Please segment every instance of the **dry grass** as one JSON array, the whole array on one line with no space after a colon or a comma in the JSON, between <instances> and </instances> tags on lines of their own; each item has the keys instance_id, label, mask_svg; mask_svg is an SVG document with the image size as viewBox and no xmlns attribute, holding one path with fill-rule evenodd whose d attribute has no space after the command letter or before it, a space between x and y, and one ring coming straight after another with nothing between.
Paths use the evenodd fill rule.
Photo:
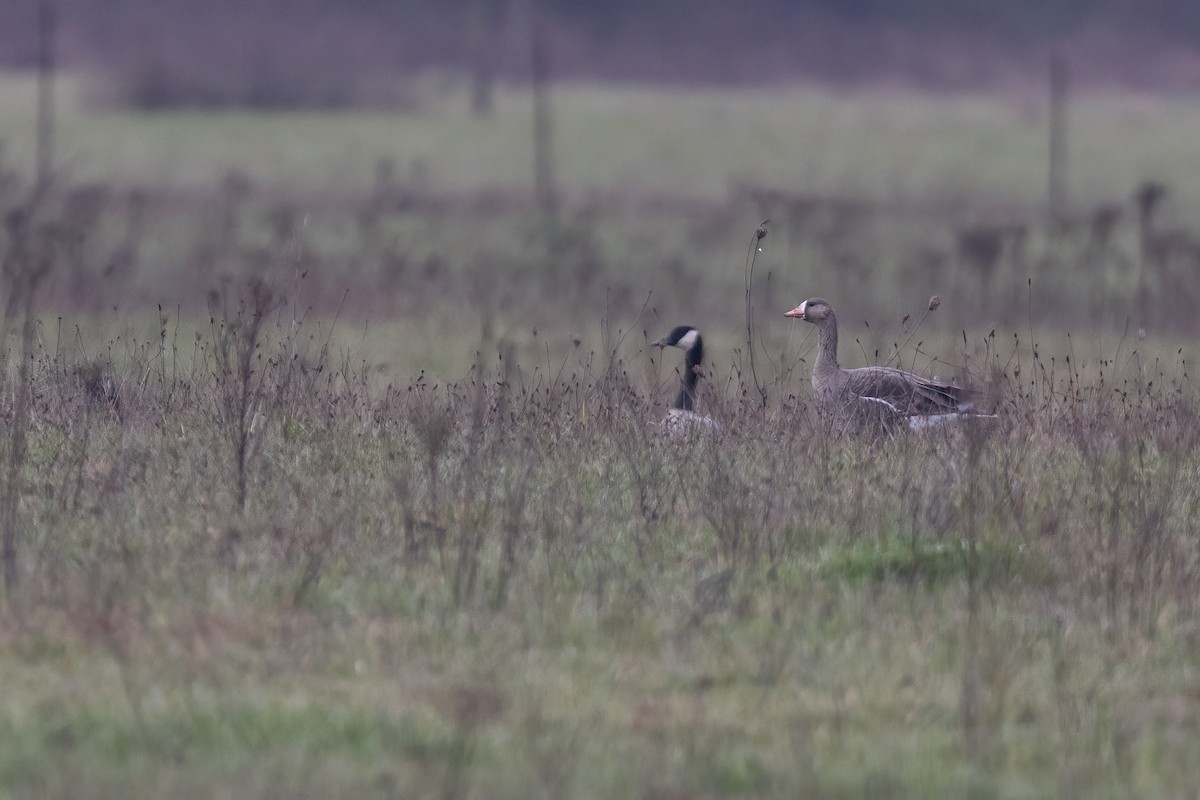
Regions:
<instances>
[{"instance_id":1,"label":"dry grass","mask_svg":"<svg viewBox=\"0 0 1200 800\"><path fill-rule=\"evenodd\" d=\"M1107 247L1115 264L1134 231L1039 230L984 247L957 219L769 193L750 196L756 215L732 242L729 272L703 267L698 254L741 217L726 207L674 206L633 222L602 205L570 213L547 229L510 201L482 210L383 185L354 209L354 235L316 234L272 196L234 178L206 198L189 257L160 271L145 268L163 228L182 225L176 211L105 190L56 192L30 207L18 182L8 187L4 259L8 336L0 397L10 566L0 627L0 785L16 796L404 795L456 797L929 796L1178 796L1196 783L1200 717L1193 672L1197 645L1197 394L1182 353L1128 338L1057 355L1031 332L1078 290L1071 260ZM803 264L835 262L900 284L921 278L918 312L934 289L948 300L931 318L873 329L850 321L888 303L888 287L850 303L844 346L866 359L961 375L989 389L1001 421L876 441L831 437L807 406L804 333L769 312L781 289L770 247L782 239ZM725 436L666 441L652 425L678 376L644 352L640 331L685 308L736 342L743 320L737 250L766 215L773 220L750 288L756 367L744 350L712 348L701 406L727 426ZM404 380L336 340L387 305L400 318L455 307L440 344L463 365ZM157 313L151 333L89 337L86 314L116 303L134 311L171 285L193 305ZM1014 336L977 324L945 341L949 317L991 297ZM1120 316L1127 274L1115 269L1094 302ZM1032 288L1022 280L1031 241L1051 259ZM813 269L803 283L858 279ZM913 243L917 238L944 243L937 259ZM81 330L47 309L85 314ZM1189 288L1156 295L1169 310ZM648 302L643 285L664 281Z\"/></svg>"}]
</instances>

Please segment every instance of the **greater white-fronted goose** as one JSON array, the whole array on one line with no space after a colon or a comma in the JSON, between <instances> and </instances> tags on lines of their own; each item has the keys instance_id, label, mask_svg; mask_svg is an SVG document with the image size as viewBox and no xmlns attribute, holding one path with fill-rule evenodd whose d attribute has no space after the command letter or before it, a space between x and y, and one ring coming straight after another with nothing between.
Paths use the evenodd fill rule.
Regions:
<instances>
[{"instance_id":1,"label":"greater white-fronted goose","mask_svg":"<svg viewBox=\"0 0 1200 800\"><path fill-rule=\"evenodd\" d=\"M671 435L685 435L699 430L722 431L721 425L710 417L697 414L694 410L696 390L700 375L703 356L703 340L698 330L691 326L681 324L650 345L657 348L676 347L685 350L685 364L679 393L662 424Z\"/></svg>"},{"instance_id":2,"label":"greater white-fronted goose","mask_svg":"<svg viewBox=\"0 0 1200 800\"><path fill-rule=\"evenodd\" d=\"M874 366L846 370L840 367L837 357L838 334L836 317L828 300L812 297L784 315L815 324L818 330L818 350L811 376L814 398L819 408L844 419L848 417L886 423L904 418L912 429L928 428L966 415L974 406L978 394L972 390L933 380L895 368Z\"/></svg>"}]
</instances>

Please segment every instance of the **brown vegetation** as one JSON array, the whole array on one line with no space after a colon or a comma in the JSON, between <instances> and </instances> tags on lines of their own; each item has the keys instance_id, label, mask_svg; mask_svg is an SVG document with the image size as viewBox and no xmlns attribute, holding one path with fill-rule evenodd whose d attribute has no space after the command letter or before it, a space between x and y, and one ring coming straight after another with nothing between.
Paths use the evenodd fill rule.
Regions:
<instances>
[{"instance_id":1,"label":"brown vegetation","mask_svg":"<svg viewBox=\"0 0 1200 800\"><path fill-rule=\"evenodd\" d=\"M785 235L820 255L840 252L883 285L856 298L860 311L895 304L879 262L906 267L967 319L989 295L1013 328L1038 322L1010 288L1027 265L1026 239L1047 243L1035 297L1064 309L1089 275L1071 271L1080 253L1127 249L1134 234L1119 219L1031 228L1018 247L943 210L892 208L776 193L737 194L763 211L742 231L737 209L669 207L635 225L637 247L611 249L625 219L598 200L548 221L518 197L485 204L381 187L320 233L287 204L233 175L211 197L183 198L74 187L31 196L17 180L8 189L3 251L7 336L0 396L7 606L0 618L0 665L30 685L0 726L0 779L25 793L187 795L223 787L237 794L506 796L768 794L961 794L971 790L1095 793L1113 785L1165 797L1194 782L1199 723L1190 682L1197 626L1197 392L1182 353L1156 360L1126 342L1099 357L1054 356L1032 333L1010 337L972 327L933 356L906 321L879 333L873 358L963 372L997 399L1000 422L870 440L832 436L810 409L804 340L782 341L763 320L772 279L753 254L723 275L702 271L695 251L659 245L680 215L699 236L766 246ZM667 298L740 335L763 357L714 347L698 406L725 425L726 435L668 440L651 425L678 376L650 356L638 324L658 312L641 290L654 268L684 278ZM401 376L331 342L336 311L428 318L451 297L457 334L443 346L477 350L466 374ZM135 314L169 291L185 310L158 308L155 333L122 332L101 343L81 331L114 303ZM1190 284L1164 291L1149 280L1162 326L1192 326ZM1098 301L1111 317L1125 317L1132 276L1116 273ZM923 249L884 252L890 226L920 226ZM190 245L174 263L154 243L166 231ZM568 335L599 317L601 343ZM956 312L923 290L918 307ZM517 337L537 314L555 325ZM47 309L81 315L80 329ZM751 226L769 215L769 238Z\"/></svg>"}]
</instances>

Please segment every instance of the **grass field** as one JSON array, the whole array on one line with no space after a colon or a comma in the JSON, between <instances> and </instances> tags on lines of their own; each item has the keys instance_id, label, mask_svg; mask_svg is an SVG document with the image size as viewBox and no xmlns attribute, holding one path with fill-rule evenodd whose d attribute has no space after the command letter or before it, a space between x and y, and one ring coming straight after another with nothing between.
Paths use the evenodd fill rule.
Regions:
<instances>
[{"instance_id":1,"label":"grass field","mask_svg":"<svg viewBox=\"0 0 1200 800\"><path fill-rule=\"evenodd\" d=\"M1045 201L1047 105L1037 96L982 96L867 90L846 93L822 89L777 87L758 90L643 89L583 84L559 87L554 94L556 170L564 190L721 198L733 182L788 187L807 192L903 200L946 200L1032 205ZM225 171L236 168L263 184L313 192L354 191L370 183L378 160L389 158L403 171L415 167L432 185L461 191L529 186L532 182L531 103L527 90L501 89L493 118L471 118L465 86L450 77L433 76L412 81L416 110L406 114L307 114L301 113L139 114L88 108L79 80L63 81L59 153L74 180L208 190ZM1200 158L1188 144L1200 118L1200 105L1195 98L1087 92L1077 98L1070 112L1070 184L1080 208L1126 199L1141 180L1168 181L1186 209L1200 207ZM27 170L33 159L34 80L8 76L0 93L0 136L10 160Z\"/></svg>"},{"instance_id":2,"label":"grass field","mask_svg":"<svg viewBox=\"0 0 1200 800\"><path fill-rule=\"evenodd\" d=\"M4 360L0 384L0 562L7 590L0 618L0 795L18 797L854 798L859 797L1187 797L1200 782L1199 397L1190 375L1200 263L1183 222L1199 202L1194 99L1085 95L1072 114L1074 220L1044 222L1043 114L1038 100L788 89L754 92L565 87L555 93L557 153L564 208L549 220L529 200L528 96L507 89L492 120L472 120L460 88L437 78L413 83L418 109L407 115L132 115L65 104L59 145L64 180L30 201L32 83L18 76L1 80ZM780 315L812 294L828 295L843 313L842 360L849 366L888 360L987 388L1001 421L879 441L833 437L810 406L811 327ZM725 436L671 440L655 425L677 384L681 358L645 346L680 321L700 325L709 344L700 406L726 424ZM754 261L755 371L745 345L745 270L755 227L772 218ZM1148 223L1128 198L1150 178L1172 190ZM1108 228L1092 210L1100 203L1124 204ZM1138 309L1139 280L1156 315Z\"/></svg>"}]
</instances>

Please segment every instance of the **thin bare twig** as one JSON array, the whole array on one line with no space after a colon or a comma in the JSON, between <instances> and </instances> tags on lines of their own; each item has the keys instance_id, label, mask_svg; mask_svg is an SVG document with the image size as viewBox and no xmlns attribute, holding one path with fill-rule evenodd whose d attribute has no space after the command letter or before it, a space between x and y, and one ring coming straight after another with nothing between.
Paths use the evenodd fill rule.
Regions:
<instances>
[{"instance_id":1,"label":"thin bare twig","mask_svg":"<svg viewBox=\"0 0 1200 800\"><path fill-rule=\"evenodd\" d=\"M745 276L746 321L747 337L747 350L749 354L752 379L761 399L764 409L767 403L767 389L758 380L755 367L753 340L753 311L752 298L753 274L757 254L760 250L759 244L767 234L766 226L770 220L764 220L757 228L751 241L747 257Z\"/></svg>"}]
</instances>

